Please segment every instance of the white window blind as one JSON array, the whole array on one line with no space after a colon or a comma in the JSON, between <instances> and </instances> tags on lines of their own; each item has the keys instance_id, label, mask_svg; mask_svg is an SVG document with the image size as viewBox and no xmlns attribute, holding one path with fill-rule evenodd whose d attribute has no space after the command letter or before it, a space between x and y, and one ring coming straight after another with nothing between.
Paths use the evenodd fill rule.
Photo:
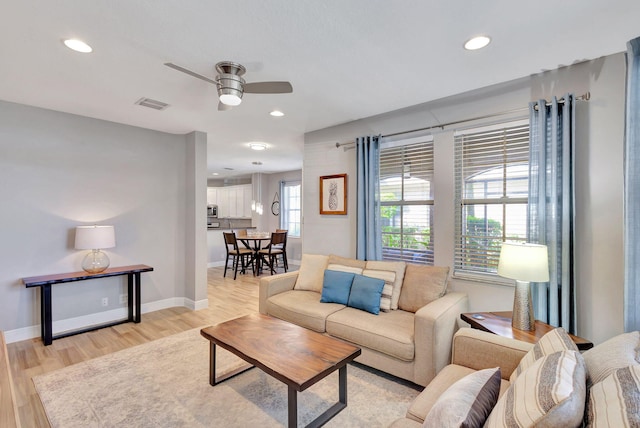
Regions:
<instances>
[{"instance_id":1,"label":"white window blind","mask_svg":"<svg viewBox=\"0 0 640 428\"><path fill-rule=\"evenodd\" d=\"M433 140L431 136L419 138L417 143L414 138L410 144L394 144L380 149L380 189L383 260L400 260L416 263L433 265L433 148Z\"/></svg>"},{"instance_id":2,"label":"white window blind","mask_svg":"<svg viewBox=\"0 0 640 428\"><path fill-rule=\"evenodd\" d=\"M457 276L491 274L496 274L501 245L505 241L526 241L528 189L529 124L521 121L487 129L466 130L455 134L455 233L454 272Z\"/></svg>"},{"instance_id":3,"label":"white window blind","mask_svg":"<svg viewBox=\"0 0 640 428\"><path fill-rule=\"evenodd\" d=\"M288 237L300 237L301 233L301 184L298 180L294 182L281 182L281 196L280 228L288 230Z\"/></svg>"}]
</instances>

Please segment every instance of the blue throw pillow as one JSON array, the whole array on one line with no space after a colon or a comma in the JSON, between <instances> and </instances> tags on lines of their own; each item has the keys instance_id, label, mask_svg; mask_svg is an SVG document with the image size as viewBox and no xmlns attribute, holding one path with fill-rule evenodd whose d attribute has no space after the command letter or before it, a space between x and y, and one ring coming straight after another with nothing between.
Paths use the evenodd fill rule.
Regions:
<instances>
[{"instance_id":1,"label":"blue throw pillow","mask_svg":"<svg viewBox=\"0 0 640 428\"><path fill-rule=\"evenodd\" d=\"M353 280L355 274L347 272L329 270L325 270L323 285L320 302L327 303L338 303L347 305Z\"/></svg>"},{"instance_id":2,"label":"blue throw pillow","mask_svg":"<svg viewBox=\"0 0 640 428\"><path fill-rule=\"evenodd\" d=\"M380 303L382 291L385 283L384 280L356 274L354 277L348 301L348 306L366 311L378 315L380 310Z\"/></svg>"}]
</instances>

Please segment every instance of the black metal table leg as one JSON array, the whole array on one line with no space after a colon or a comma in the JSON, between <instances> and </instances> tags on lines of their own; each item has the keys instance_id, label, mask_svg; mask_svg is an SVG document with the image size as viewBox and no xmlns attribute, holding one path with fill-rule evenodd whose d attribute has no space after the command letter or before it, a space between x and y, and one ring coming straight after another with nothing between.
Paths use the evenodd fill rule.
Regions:
<instances>
[{"instance_id":1,"label":"black metal table leg","mask_svg":"<svg viewBox=\"0 0 640 428\"><path fill-rule=\"evenodd\" d=\"M53 339L52 328L52 308L51 285L47 284L41 286L41 328L42 338L45 345L50 345Z\"/></svg>"},{"instance_id":2,"label":"black metal table leg","mask_svg":"<svg viewBox=\"0 0 640 428\"><path fill-rule=\"evenodd\" d=\"M134 319L134 307L133 278L133 274L131 273L127 275L128 309L128 321L133 323Z\"/></svg>"},{"instance_id":3,"label":"black metal table leg","mask_svg":"<svg viewBox=\"0 0 640 428\"><path fill-rule=\"evenodd\" d=\"M133 273L135 277L134 279L135 301L135 308L134 323L141 323L141 293L140 276L140 272Z\"/></svg>"},{"instance_id":4,"label":"black metal table leg","mask_svg":"<svg viewBox=\"0 0 640 428\"><path fill-rule=\"evenodd\" d=\"M288 390L288 428L297 428L297 393L296 389L289 385Z\"/></svg>"},{"instance_id":5,"label":"black metal table leg","mask_svg":"<svg viewBox=\"0 0 640 428\"><path fill-rule=\"evenodd\" d=\"M209 373L209 382L211 386L215 386L217 382L216 381L216 345L212 340L210 343L210 350Z\"/></svg>"}]
</instances>

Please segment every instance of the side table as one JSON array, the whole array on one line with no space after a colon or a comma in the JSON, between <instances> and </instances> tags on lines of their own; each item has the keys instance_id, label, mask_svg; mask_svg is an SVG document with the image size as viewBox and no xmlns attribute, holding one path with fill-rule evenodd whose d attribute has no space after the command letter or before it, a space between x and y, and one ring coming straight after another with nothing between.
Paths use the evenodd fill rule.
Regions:
<instances>
[{"instance_id":1,"label":"side table","mask_svg":"<svg viewBox=\"0 0 640 428\"><path fill-rule=\"evenodd\" d=\"M460 318L464 321L470 324L472 328L481 330L501 336L518 340L530 343L535 343L548 332L556 328L539 320L535 320L535 329L532 331L519 330L512 327L511 323L512 311L505 311L503 312L487 312L461 313ZM583 338L570 334L569 335L580 351L588 350L593 347L593 343Z\"/></svg>"}]
</instances>

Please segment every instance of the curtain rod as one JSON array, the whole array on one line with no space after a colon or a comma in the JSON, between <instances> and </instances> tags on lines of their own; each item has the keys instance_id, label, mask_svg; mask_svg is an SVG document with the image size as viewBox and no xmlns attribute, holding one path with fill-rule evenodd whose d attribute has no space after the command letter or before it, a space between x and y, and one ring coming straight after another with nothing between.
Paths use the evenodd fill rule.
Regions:
<instances>
[{"instance_id":1,"label":"curtain rod","mask_svg":"<svg viewBox=\"0 0 640 428\"><path fill-rule=\"evenodd\" d=\"M506 111L460 120L437 125L393 133L379 136L382 138L396 136L415 132L426 131L437 128L444 129L444 127L472 121L485 119L528 110L527 106L522 108L514 109ZM336 148L344 147L345 151L349 148L355 147L355 142L340 143L336 142ZM588 101L590 98L590 92L585 92L587 93L574 98L577 100ZM561 104L565 102L565 98L561 98L557 101ZM550 106L552 102L546 102L546 106Z\"/></svg>"}]
</instances>

